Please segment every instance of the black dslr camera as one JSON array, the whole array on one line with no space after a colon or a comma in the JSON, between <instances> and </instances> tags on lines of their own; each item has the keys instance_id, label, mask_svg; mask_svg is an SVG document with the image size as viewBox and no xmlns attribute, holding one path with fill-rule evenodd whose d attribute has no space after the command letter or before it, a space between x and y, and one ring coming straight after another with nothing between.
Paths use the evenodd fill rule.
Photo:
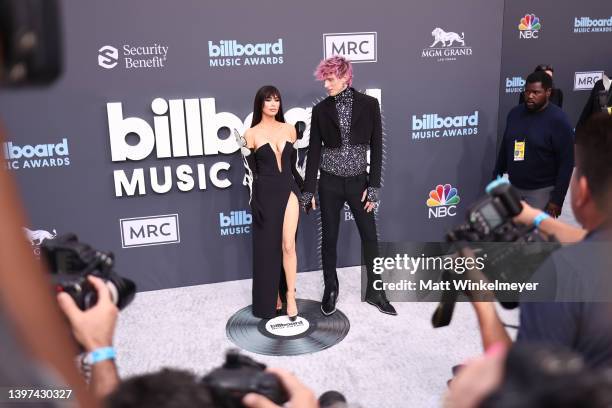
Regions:
<instances>
[{"instance_id":1,"label":"black dslr camera","mask_svg":"<svg viewBox=\"0 0 612 408\"><path fill-rule=\"evenodd\" d=\"M446 241L459 251L468 247L476 252L485 250L488 257L482 272L490 281L511 282L527 282L542 263L560 244L553 238L546 240L539 234L533 226L516 225L512 220L523 210L520 196L507 180L499 178L490 183L486 188L487 195L478 201L468 210L466 222L449 231L446 236ZM449 325L459 293L451 290L445 292L432 318L432 324L435 328ZM515 294L499 291L494 294L504 308L511 309L518 306ZM458 274L453 271L445 270L442 275L442 281L449 281L466 279L466 275Z\"/></svg>"},{"instance_id":2,"label":"black dslr camera","mask_svg":"<svg viewBox=\"0 0 612 408\"><path fill-rule=\"evenodd\" d=\"M226 355L226 360L223 366L215 369L201 379L201 383L209 389L216 406L224 408L240 408L244 407L241 401L247 393L256 393L264 396L273 402L281 406L288 401L288 396L279 379L273 374L265 372L266 365L257 362L247 356L241 354L236 350L229 350Z\"/></svg>"},{"instance_id":3,"label":"black dslr camera","mask_svg":"<svg viewBox=\"0 0 612 408\"><path fill-rule=\"evenodd\" d=\"M92 275L103 279L110 292L112 300L119 309L123 309L133 300L136 290L135 282L120 276L113 271L114 257L112 253L106 253L95 250L88 245L78 241L77 235L72 234L65 234L54 239L42 241L41 250L42 255L47 260L57 292L65 292L70 295L81 310L86 310L94 306L97 301L97 291L87 280L87 276Z\"/></svg>"}]
</instances>

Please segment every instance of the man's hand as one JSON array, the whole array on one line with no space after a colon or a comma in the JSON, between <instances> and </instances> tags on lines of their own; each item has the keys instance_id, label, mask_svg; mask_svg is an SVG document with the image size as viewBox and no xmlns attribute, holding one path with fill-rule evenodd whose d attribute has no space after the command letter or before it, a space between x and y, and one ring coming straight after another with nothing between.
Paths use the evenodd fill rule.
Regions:
<instances>
[{"instance_id":1,"label":"man's hand","mask_svg":"<svg viewBox=\"0 0 612 408\"><path fill-rule=\"evenodd\" d=\"M299 381L295 376L284 370L276 368L269 368L267 371L274 374L279 378L289 397L288 405L292 408L318 408L319 404L312 390L311 390ZM251 393L245 396L242 401L245 406L249 408L281 408L262 395Z\"/></svg>"},{"instance_id":2,"label":"man's hand","mask_svg":"<svg viewBox=\"0 0 612 408\"><path fill-rule=\"evenodd\" d=\"M69 320L74 337L84 348L88 352L101 347L111 346L117 318L118 314L118 310L112 301L109 290L104 282L99 278L92 276L88 276L89 282L93 285L97 292L98 301L95 306L85 311L80 310L72 298L66 293L59 293L57 297L60 307Z\"/></svg>"},{"instance_id":3,"label":"man's hand","mask_svg":"<svg viewBox=\"0 0 612 408\"><path fill-rule=\"evenodd\" d=\"M522 207L522 211L513 219L515 223L524 225L529 226L533 225L536 216L542 211L533 207L532 207L524 201L521 201Z\"/></svg>"},{"instance_id":4,"label":"man's hand","mask_svg":"<svg viewBox=\"0 0 612 408\"><path fill-rule=\"evenodd\" d=\"M303 192L299 198L298 202L299 200L300 205L307 214L311 209L316 210L316 204L314 196L314 194L307 192Z\"/></svg>"},{"instance_id":5,"label":"man's hand","mask_svg":"<svg viewBox=\"0 0 612 408\"><path fill-rule=\"evenodd\" d=\"M560 216L561 212L561 207L553 202L549 202L546 206L544 211L554 218L558 218Z\"/></svg>"},{"instance_id":6,"label":"man's hand","mask_svg":"<svg viewBox=\"0 0 612 408\"><path fill-rule=\"evenodd\" d=\"M364 208L368 213L376 209L377 203L377 202L366 201L368 190L364 190L362 195L361 202L365 202Z\"/></svg>"}]
</instances>

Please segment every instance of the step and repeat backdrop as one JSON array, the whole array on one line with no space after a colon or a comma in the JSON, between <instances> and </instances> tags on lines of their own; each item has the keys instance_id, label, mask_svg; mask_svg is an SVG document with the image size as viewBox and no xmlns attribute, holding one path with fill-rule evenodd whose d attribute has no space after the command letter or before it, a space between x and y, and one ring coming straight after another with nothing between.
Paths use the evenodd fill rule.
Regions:
<instances>
[{"instance_id":1,"label":"step and repeat backdrop","mask_svg":"<svg viewBox=\"0 0 612 408\"><path fill-rule=\"evenodd\" d=\"M503 46L500 94L499 137L503 134L507 114L519 102L519 94L523 91L526 77L539 64L551 65L554 69L553 80L555 88L561 89L564 97L563 110L568 114L571 124L575 127L594 85L606 71L608 76L612 76L612 5L609 1L589 0L577 2L561 2L550 0L536 2L525 0L505 1L503 33Z\"/></svg>"},{"instance_id":2,"label":"step and repeat backdrop","mask_svg":"<svg viewBox=\"0 0 612 408\"><path fill-rule=\"evenodd\" d=\"M31 224L23 227L35 250L46 239L71 231L98 249L115 252L117 272L136 281L142 291L247 278L251 276L251 219L242 163L230 129L244 130L249 126L255 92L261 85L272 84L281 89L286 118L290 123L304 122L306 129L298 147L302 161L307 151L311 107L325 96L323 87L313 79L314 67L325 57L341 53L354 61L354 87L380 99L385 131L384 184L378 218L381 241L442 241L446 230L462 221L467 207L482 194L494 164L498 126L502 36L527 12L541 16L540 38L523 40L530 45L538 41L554 42L558 57L544 60L562 66L563 50L573 44L546 37L560 21L542 11L508 6L504 20L504 0L478 0L376 3L363 0L288 2L264 0L254 5L236 0L213 2L182 0L80 2L67 0L62 5L66 69L60 80L49 88L1 92L0 111L9 135L3 150L10 170L18 181ZM319 213L301 216L298 235L299 271L319 270ZM339 244L339 267L360 263L359 237L349 210L344 209ZM508 61L502 76L517 77L541 58L516 51L517 61ZM575 34L586 42L599 40L600 34ZM577 67L576 71L603 68L595 63ZM602 13L585 13L594 19Z\"/></svg>"}]
</instances>

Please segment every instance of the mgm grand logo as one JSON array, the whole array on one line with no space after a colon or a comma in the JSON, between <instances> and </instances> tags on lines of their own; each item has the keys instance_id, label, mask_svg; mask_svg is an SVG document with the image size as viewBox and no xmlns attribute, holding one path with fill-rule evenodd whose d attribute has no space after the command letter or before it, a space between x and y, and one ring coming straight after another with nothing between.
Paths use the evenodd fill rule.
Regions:
<instances>
[{"instance_id":1,"label":"mgm grand logo","mask_svg":"<svg viewBox=\"0 0 612 408\"><path fill-rule=\"evenodd\" d=\"M431 34L433 38L433 42L429 47L422 50L421 58L437 58L437 61L450 61L455 60L460 56L472 56L472 49L470 46L466 46L464 33L459 34L455 32L446 31L441 28L437 27L432 30Z\"/></svg>"}]
</instances>

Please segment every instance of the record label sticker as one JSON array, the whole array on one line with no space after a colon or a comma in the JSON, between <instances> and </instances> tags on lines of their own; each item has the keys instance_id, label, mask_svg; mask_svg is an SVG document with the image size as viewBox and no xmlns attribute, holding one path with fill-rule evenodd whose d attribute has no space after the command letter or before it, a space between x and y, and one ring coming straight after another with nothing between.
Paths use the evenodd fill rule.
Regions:
<instances>
[{"instance_id":1,"label":"record label sticker","mask_svg":"<svg viewBox=\"0 0 612 408\"><path fill-rule=\"evenodd\" d=\"M271 335L286 337L291 336L295 336L303 333L307 331L310 326L309 322L305 319L299 316L297 317L295 321L290 321L287 316L280 316L270 320L266 324L266 329Z\"/></svg>"}]
</instances>

